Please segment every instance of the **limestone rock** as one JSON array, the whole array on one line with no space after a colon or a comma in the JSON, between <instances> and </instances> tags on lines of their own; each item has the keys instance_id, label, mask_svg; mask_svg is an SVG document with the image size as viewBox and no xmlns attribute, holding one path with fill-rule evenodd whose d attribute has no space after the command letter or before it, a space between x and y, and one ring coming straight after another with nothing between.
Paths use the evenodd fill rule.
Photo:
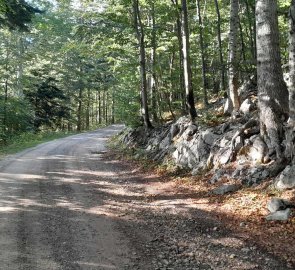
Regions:
<instances>
[{"instance_id":1,"label":"limestone rock","mask_svg":"<svg viewBox=\"0 0 295 270\"><path fill-rule=\"evenodd\" d=\"M284 210L289 206L292 204L289 201L278 198L272 198L267 204L267 209L271 212L269 213L274 213L278 211Z\"/></svg>"},{"instance_id":2,"label":"limestone rock","mask_svg":"<svg viewBox=\"0 0 295 270\"><path fill-rule=\"evenodd\" d=\"M275 187L280 190L290 189L295 188L295 166L292 166L288 165L277 178L275 183Z\"/></svg>"},{"instance_id":3,"label":"limestone rock","mask_svg":"<svg viewBox=\"0 0 295 270\"><path fill-rule=\"evenodd\" d=\"M254 108L255 107L253 102L249 99L251 98L247 98L247 100L246 98L242 104L241 103L240 110L241 112L246 115L247 114L249 114Z\"/></svg>"},{"instance_id":4,"label":"limestone rock","mask_svg":"<svg viewBox=\"0 0 295 270\"><path fill-rule=\"evenodd\" d=\"M233 185L229 185L225 184L227 185L223 185L213 190L213 193L217 195L224 195L224 194L236 191L240 188L239 187L238 185L231 184Z\"/></svg>"},{"instance_id":5,"label":"limestone rock","mask_svg":"<svg viewBox=\"0 0 295 270\"><path fill-rule=\"evenodd\" d=\"M288 217L289 219L291 213L291 209L289 208L288 208L284 210L277 211L268 215L266 218L266 220L271 221L283 221L288 220Z\"/></svg>"}]
</instances>

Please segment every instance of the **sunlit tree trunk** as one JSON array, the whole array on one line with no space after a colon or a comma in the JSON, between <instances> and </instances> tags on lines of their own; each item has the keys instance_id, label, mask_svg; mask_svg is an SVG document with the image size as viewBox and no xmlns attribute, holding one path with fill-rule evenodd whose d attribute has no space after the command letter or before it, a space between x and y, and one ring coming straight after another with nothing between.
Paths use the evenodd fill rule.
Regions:
<instances>
[{"instance_id":1,"label":"sunlit tree trunk","mask_svg":"<svg viewBox=\"0 0 295 270\"><path fill-rule=\"evenodd\" d=\"M78 100L78 104L77 117L77 131L82 131L82 111L83 99L82 101L83 97L83 89L80 85Z\"/></svg>"},{"instance_id":2,"label":"sunlit tree trunk","mask_svg":"<svg viewBox=\"0 0 295 270\"><path fill-rule=\"evenodd\" d=\"M289 13L289 23L290 27L289 42L289 98L290 116L290 121L292 124L294 128L295 124L295 0L292 0Z\"/></svg>"},{"instance_id":3,"label":"sunlit tree trunk","mask_svg":"<svg viewBox=\"0 0 295 270\"><path fill-rule=\"evenodd\" d=\"M218 0L214 0L215 4L216 11L217 17L217 34L218 42L219 58L220 64L221 82L221 89L224 90L225 90L225 84L226 86L225 77L225 69L223 57L222 43L221 36L221 18L219 8Z\"/></svg>"},{"instance_id":4,"label":"sunlit tree trunk","mask_svg":"<svg viewBox=\"0 0 295 270\"><path fill-rule=\"evenodd\" d=\"M183 59L183 55L182 51L183 51L182 32L182 28L181 23L182 19L181 18L182 14L178 11L178 1L176 0L172 0L172 2L175 6L177 10L176 14L177 34L178 41L179 47L178 45L179 63L179 86L181 102L181 108L182 112L185 112L186 110L185 91L184 82L184 70Z\"/></svg>"},{"instance_id":5,"label":"sunlit tree trunk","mask_svg":"<svg viewBox=\"0 0 295 270\"><path fill-rule=\"evenodd\" d=\"M182 0L182 30L183 56L184 78L185 87L186 99L186 103L188 107L191 120L194 121L197 116L197 114L194 102L194 97L192 81L192 76L190 60L190 49L189 36L188 17L187 2L186 0Z\"/></svg>"},{"instance_id":6,"label":"sunlit tree trunk","mask_svg":"<svg viewBox=\"0 0 295 270\"><path fill-rule=\"evenodd\" d=\"M289 104L288 103L288 91L285 83L283 79L283 75L281 65L281 60L279 42L279 36L277 10L277 0L256 0L256 18L257 40L257 65L258 87L258 102L260 113L260 132L270 149L274 149L278 160L282 160L283 156L281 145L283 138L283 122L287 116Z\"/></svg>"},{"instance_id":7,"label":"sunlit tree trunk","mask_svg":"<svg viewBox=\"0 0 295 270\"><path fill-rule=\"evenodd\" d=\"M199 25L199 37L200 47L200 51L202 66L202 74L203 92L203 102L206 107L208 105L207 88L208 82L207 84L206 71L205 52L203 37L203 25L200 8L200 0L198 0L196 1L197 5L197 13Z\"/></svg>"},{"instance_id":8,"label":"sunlit tree trunk","mask_svg":"<svg viewBox=\"0 0 295 270\"><path fill-rule=\"evenodd\" d=\"M156 37L157 39L156 32L156 27L155 10L155 6L153 2L151 4L151 25L152 29L151 50L151 72L150 83L151 99L151 103L152 115L153 121L158 122L157 107L157 92L158 92L156 80L157 80L156 75L156 52L157 44Z\"/></svg>"},{"instance_id":9,"label":"sunlit tree trunk","mask_svg":"<svg viewBox=\"0 0 295 270\"><path fill-rule=\"evenodd\" d=\"M229 90L229 111L238 110L240 106L240 103L238 93L238 41L239 19L239 0L231 0L230 21L229 44L229 53L228 62L229 70L228 68Z\"/></svg>"},{"instance_id":10,"label":"sunlit tree trunk","mask_svg":"<svg viewBox=\"0 0 295 270\"><path fill-rule=\"evenodd\" d=\"M101 95L101 91L99 91L98 94L98 108L99 120L99 124L102 124L102 104Z\"/></svg>"}]
</instances>

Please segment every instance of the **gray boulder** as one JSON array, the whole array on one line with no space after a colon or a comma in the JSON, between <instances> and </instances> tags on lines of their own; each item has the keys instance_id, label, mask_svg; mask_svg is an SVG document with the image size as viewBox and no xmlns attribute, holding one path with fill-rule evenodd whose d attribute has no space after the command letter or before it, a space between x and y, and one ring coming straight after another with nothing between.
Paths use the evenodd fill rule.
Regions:
<instances>
[{"instance_id":1,"label":"gray boulder","mask_svg":"<svg viewBox=\"0 0 295 270\"><path fill-rule=\"evenodd\" d=\"M245 115L250 113L254 108L255 107L254 103L249 99L251 98L247 98L241 105L240 107L240 111L244 114L245 114Z\"/></svg>"},{"instance_id":2,"label":"gray boulder","mask_svg":"<svg viewBox=\"0 0 295 270\"><path fill-rule=\"evenodd\" d=\"M274 213L278 211L284 210L290 206L291 206L291 203L289 201L278 198L272 198L267 204L267 209L271 212L269 213Z\"/></svg>"},{"instance_id":3,"label":"gray boulder","mask_svg":"<svg viewBox=\"0 0 295 270\"><path fill-rule=\"evenodd\" d=\"M271 221L284 221L288 220L288 217L289 219L291 213L291 209L289 208L288 208L284 210L277 211L268 215L266 218L266 220Z\"/></svg>"},{"instance_id":4,"label":"gray boulder","mask_svg":"<svg viewBox=\"0 0 295 270\"><path fill-rule=\"evenodd\" d=\"M232 185L225 184L227 185L223 185L213 190L213 194L220 195L224 195L224 194L236 191L240 188L239 187L238 185L230 184Z\"/></svg>"},{"instance_id":5,"label":"gray boulder","mask_svg":"<svg viewBox=\"0 0 295 270\"><path fill-rule=\"evenodd\" d=\"M275 183L275 187L280 190L290 189L295 188L295 166L289 166L291 165L287 166L277 178Z\"/></svg>"}]
</instances>

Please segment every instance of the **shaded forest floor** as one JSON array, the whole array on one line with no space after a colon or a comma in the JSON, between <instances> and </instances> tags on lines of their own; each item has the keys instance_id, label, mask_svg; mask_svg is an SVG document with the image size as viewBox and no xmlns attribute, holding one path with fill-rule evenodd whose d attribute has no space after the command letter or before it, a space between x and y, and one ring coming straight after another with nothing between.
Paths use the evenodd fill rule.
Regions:
<instances>
[{"instance_id":1,"label":"shaded forest floor","mask_svg":"<svg viewBox=\"0 0 295 270\"><path fill-rule=\"evenodd\" d=\"M293 270L295 266L295 260L294 256L295 248L294 244L295 240L295 214L287 221L266 221L265 218L268 212L266 206L267 202L273 197L282 197L295 203L295 191L288 191L280 192L272 188L271 182L264 182L254 187L244 187L236 192L224 195L215 195L211 192L216 186L208 183L210 176L208 174L208 179L203 177L193 176L184 171L171 171L145 160L136 160L126 153L114 149L106 155L106 159L119 160L133 167L134 173L142 173L144 177L145 181L144 195L148 204L156 205L165 203L175 205L180 205L185 209L194 209L203 210L209 213L210 217L221 223L221 228L216 227L212 230L228 230L259 250L271 253L277 258L286 262L287 266ZM209 232L212 228L208 228Z\"/></svg>"}]
</instances>

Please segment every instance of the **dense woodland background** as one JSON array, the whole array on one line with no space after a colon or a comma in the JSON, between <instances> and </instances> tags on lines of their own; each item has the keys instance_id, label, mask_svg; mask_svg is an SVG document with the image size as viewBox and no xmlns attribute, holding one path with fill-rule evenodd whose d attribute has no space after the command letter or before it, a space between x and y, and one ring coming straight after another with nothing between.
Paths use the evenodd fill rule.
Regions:
<instances>
[{"instance_id":1,"label":"dense woodland background","mask_svg":"<svg viewBox=\"0 0 295 270\"><path fill-rule=\"evenodd\" d=\"M238 88L251 78L256 82L257 68L265 71L265 66L259 67L261 63L268 63L271 67L262 77L273 77L275 81L281 82L282 68L285 73L289 73L289 50L292 50L289 25L293 18L290 11L291 1L217 0L152 0L46 1L1 0L0 33L0 143L4 143L17 134L53 130L88 130L103 124L122 122L131 125L145 124L147 128L154 126L161 122L174 119L184 114L188 114L195 120L213 117L206 109L213 101L228 96L229 100L225 113L230 115L239 108ZM269 57L263 54L270 47L256 27L267 28L272 23L276 24L278 20L278 28L270 26L271 31L265 36L275 36L269 43L278 46L279 52L270 49ZM287 91L280 92L282 87L278 85L278 96L285 96L284 107L288 101ZM279 111L274 109L281 122L281 114L288 113L288 109ZM263 16L271 17L273 22L268 22ZM279 125L274 125L276 131L280 129ZM260 79L260 88L264 84Z\"/></svg>"}]
</instances>

